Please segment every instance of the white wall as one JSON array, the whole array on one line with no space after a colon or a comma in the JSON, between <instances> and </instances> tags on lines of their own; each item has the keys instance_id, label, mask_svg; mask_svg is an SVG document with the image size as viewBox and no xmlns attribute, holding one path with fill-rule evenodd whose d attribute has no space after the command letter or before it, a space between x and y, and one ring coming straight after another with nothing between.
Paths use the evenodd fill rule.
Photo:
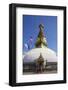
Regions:
<instances>
[{"instance_id":1,"label":"white wall","mask_svg":"<svg viewBox=\"0 0 68 90\"><path fill-rule=\"evenodd\" d=\"M64 90L65 89L66 90L68 87L68 82L67 84L63 84L49 85L35 86L20 87L13 87L15 88L8 86L8 79L9 75L8 77L9 63L9 51L8 53L9 49L8 50L9 46L9 41L8 43L9 37L9 4L12 3L18 3L33 4L37 4L48 5L52 5L67 6L68 8L68 0L0 0L0 90L6 90L4 89L13 90L11 89L15 90L15 89L19 90L19 88L22 90L22 89L25 90L23 89L28 90L26 89L30 90L28 89L33 90L38 89L39 90L43 89L43 90L47 89L45 90L51 90L49 89L54 90L55 89L56 90L60 89L58 90ZM68 15L68 10L67 13ZM68 66L68 61L67 64ZM67 20L68 22L68 19Z\"/></svg>"}]
</instances>

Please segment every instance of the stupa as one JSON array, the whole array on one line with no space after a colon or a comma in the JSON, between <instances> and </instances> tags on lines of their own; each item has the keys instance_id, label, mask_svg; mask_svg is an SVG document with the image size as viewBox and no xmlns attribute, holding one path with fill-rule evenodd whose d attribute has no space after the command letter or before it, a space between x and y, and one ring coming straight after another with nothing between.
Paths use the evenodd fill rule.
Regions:
<instances>
[{"instance_id":1,"label":"stupa","mask_svg":"<svg viewBox=\"0 0 68 90\"><path fill-rule=\"evenodd\" d=\"M39 30L40 30L35 44L35 48L32 49L24 55L23 62L23 70L24 72L28 71L26 72L30 71L28 72L33 71L31 72L35 71L40 70L40 72L46 69L51 69L49 70L53 69L52 70L54 69L57 70L57 57L55 51L51 50L53 49L48 48L48 46L46 38L44 35L44 25L42 24L39 25Z\"/></svg>"}]
</instances>

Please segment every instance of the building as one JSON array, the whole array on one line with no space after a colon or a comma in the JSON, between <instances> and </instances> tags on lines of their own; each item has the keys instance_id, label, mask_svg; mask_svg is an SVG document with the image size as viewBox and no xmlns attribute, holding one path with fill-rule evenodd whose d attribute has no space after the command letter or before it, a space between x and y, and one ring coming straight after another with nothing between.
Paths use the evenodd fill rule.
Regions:
<instances>
[{"instance_id":1,"label":"building","mask_svg":"<svg viewBox=\"0 0 68 90\"><path fill-rule=\"evenodd\" d=\"M23 59L23 73L29 72L40 73L46 72L49 71L47 72L52 71L56 71L57 73L57 57L55 52L49 48L48 47L46 37L44 35L44 28L43 24L40 24L39 27L40 30L35 44L35 48L34 48L25 54L24 58Z\"/></svg>"}]
</instances>

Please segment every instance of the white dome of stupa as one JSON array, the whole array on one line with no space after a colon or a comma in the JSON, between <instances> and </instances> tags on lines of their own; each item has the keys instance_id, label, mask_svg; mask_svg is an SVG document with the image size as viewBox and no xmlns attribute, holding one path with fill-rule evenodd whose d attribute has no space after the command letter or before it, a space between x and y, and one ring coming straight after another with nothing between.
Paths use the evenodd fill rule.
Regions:
<instances>
[{"instance_id":1,"label":"white dome of stupa","mask_svg":"<svg viewBox=\"0 0 68 90\"><path fill-rule=\"evenodd\" d=\"M47 62L57 62L57 58L56 53L52 50L46 47L47 48L37 48L33 49L26 53L26 56L25 54L23 61L24 59L24 63L30 62L34 62L40 55L41 52L41 54L44 59L44 61L47 60Z\"/></svg>"}]
</instances>

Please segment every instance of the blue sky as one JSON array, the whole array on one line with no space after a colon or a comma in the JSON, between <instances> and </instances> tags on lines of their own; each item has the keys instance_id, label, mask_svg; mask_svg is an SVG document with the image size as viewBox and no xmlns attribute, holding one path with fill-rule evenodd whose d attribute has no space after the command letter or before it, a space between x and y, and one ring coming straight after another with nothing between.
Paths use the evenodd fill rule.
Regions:
<instances>
[{"instance_id":1,"label":"blue sky","mask_svg":"<svg viewBox=\"0 0 68 90\"><path fill-rule=\"evenodd\" d=\"M49 48L55 51L56 53L57 51L57 16L42 16L28 15L23 15L22 18L23 18L22 23L23 21L23 44L27 44L30 45L30 49L27 49L24 45L23 49L24 47L24 52L26 52L35 47L35 43L39 32L39 25L41 22L44 26L44 34L46 37L48 45L48 49ZM29 41L32 36L33 41L32 42L31 44Z\"/></svg>"}]
</instances>

